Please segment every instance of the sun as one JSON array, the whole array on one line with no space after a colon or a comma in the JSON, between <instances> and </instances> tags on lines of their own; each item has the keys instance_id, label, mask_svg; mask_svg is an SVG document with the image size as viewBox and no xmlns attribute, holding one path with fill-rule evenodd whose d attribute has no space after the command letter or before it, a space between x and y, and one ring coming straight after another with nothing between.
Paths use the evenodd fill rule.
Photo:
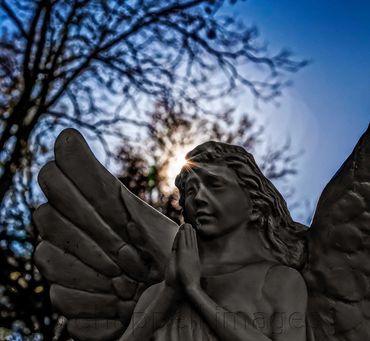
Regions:
<instances>
[{"instance_id":1,"label":"sun","mask_svg":"<svg viewBox=\"0 0 370 341\"><path fill-rule=\"evenodd\" d=\"M170 158L168 164L167 173L166 175L168 184L170 187L174 187L174 185L176 177L180 172L182 167L187 163L187 161L185 157L187 153L190 150L187 148L180 148L175 151L174 155Z\"/></svg>"},{"instance_id":2,"label":"sun","mask_svg":"<svg viewBox=\"0 0 370 341\"><path fill-rule=\"evenodd\" d=\"M164 181L162 183L161 190L166 194L172 194L176 188L175 183L176 176L180 173L182 167L186 165L190 167L193 163L185 158L186 154L191 150L197 145L196 140L191 143L186 145L182 145L172 146L171 155L166 158L166 166L162 169L161 173L161 177Z\"/></svg>"}]
</instances>

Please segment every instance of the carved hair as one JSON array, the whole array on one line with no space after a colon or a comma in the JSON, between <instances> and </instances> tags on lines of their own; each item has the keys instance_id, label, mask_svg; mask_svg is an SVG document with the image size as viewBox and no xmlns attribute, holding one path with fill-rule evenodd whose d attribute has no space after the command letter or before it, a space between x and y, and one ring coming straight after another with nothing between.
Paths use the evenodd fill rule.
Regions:
<instances>
[{"instance_id":1,"label":"carved hair","mask_svg":"<svg viewBox=\"0 0 370 341\"><path fill-rule=\"evenodd\" d=\"M185 185L191 164L206 163L215 163L226 166L234 170L238 182L243 189L247 190L252 202L252 212L257 214L258 218L254 222L254 227L258 228L261 239L265 247L269 248L278 261L288 266L296 268L301 268L305 262L306 234L306 227L293 221L291 217L285 201L279 192L275 187L262 173L255 161L253 156L242 147L213 141L209 141L198 146L191 151L186 156L189 164L182 168L181 172L176 178L175 183L180 192L180 205L184 208L184 192Z\"/></svg>"}]
</instances>

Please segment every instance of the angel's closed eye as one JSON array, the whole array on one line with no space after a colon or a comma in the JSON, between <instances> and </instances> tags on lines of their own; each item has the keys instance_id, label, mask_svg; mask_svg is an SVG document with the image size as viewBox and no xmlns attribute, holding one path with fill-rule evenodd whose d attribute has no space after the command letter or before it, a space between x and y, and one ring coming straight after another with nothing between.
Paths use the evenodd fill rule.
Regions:
<instances>
[{"instance_id":1,"label":"angel's closed eye","mask_svg":"<svg viewBox=\"0 0 370 341\"><path fill-rule=\"evenodd\" d=\"M190 188L189 186L186 190L186 195L193 195L195 193L195 189L192 185Z\"/></svg>"},{"instance_id":2,"label":"angel's closed eye","mask_svg":"<svg viewBox=\"0 0 370 341\"><path fill-rule=\"evenodd\" d=\"M210 185L212 188L219 188L223 186L223 183L221 181L217 180L211 180Z\"/></svg>"}]
</instances>

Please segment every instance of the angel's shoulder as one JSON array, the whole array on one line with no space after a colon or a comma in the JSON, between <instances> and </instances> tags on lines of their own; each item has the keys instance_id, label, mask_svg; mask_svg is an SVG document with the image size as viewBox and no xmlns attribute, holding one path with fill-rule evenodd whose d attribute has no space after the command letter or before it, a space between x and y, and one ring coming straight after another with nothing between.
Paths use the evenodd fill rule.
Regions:
<instances>
[{"instance_id":1,"label":"angel's shoulder","mask_svg":"<svg viewBox=\"0 0 370 341\"><path fill-rule=\"evenodd\" d=\"M291 267L282 264L272 263L271 263L267 272L266 276L272 280L275 280L279 278L285 279L296 280L302 279L303 281L303 277L299 271Z\"/></svg>"},{"instance_id":2,"label":"angel's shoulder","mask_svg":"<svg viewBox=\"0 0 370 341\"><path fill-rule=\"evenodd\" d=\"M301 273L295 269L284 265L279 264L275 264L270 267L266 273L265 280L263 288L263 293L279 306L286 304L290 304L293 299L297 300L303 304L307 303L307 289L305 281Z\"/></svg>"},{"instance_id":3,"label":"angel's shoulder","mask_svg":"<svg viewBox=\"0 0 370 341\"><path fill-rule=\"evenodd\" d=\"M266 289L281 292L281 290L288 291L292 289L297 290L302 289L306 290L306 285L303 277L301 273L295 269L286 265L278 264L271 265L266 273L265 281L265 285Z\"/></svg>"}]
</instances>

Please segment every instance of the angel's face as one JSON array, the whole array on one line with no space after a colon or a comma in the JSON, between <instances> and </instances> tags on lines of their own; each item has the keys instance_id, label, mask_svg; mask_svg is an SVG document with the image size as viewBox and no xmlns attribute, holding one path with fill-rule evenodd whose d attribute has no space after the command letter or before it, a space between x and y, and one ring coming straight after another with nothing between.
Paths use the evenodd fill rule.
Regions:
<instances>
[{"instance_id":1,"label":"angel's face","mask_svg":"<svg viewBox=\"0 0 370 341\"><path fill-rule=\"evenodd\" d=\"M191 170L187 178L184 190L185 191L184 214L185 221L197 228L200 237L209 238L215 238L229 233L237 228L245 225L250 214L251 208L251 202L247 194L241 187L237 181L236 175L233 170L225 166L213 164L199 164Z\"/></svg>"}]
</instances>

